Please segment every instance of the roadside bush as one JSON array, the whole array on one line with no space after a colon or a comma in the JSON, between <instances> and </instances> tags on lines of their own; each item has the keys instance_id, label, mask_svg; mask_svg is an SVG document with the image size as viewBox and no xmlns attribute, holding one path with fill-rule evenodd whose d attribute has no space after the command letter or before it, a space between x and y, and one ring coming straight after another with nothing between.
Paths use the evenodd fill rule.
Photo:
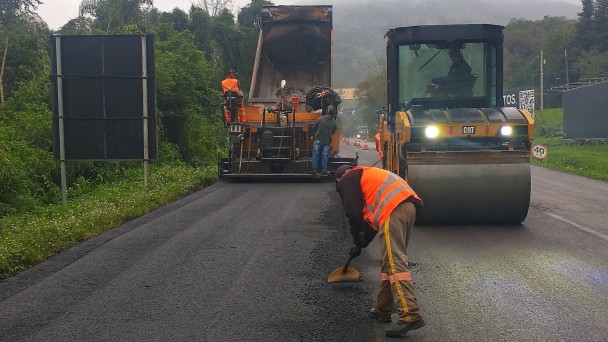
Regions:
<instances>
[{"instance_id":1,"label":"roadside bush","mask_svg":"<svg viewBox=\"0 0 608 342\"><path fill-rule=\"evenodd\" d=\"M22 82L5 102L0 105L0 215L4 215L30 209L39 204L55 203L60 197L60 190L57 185L58 166L53 159L52 152L52 135L50 99L50 86L46 74L41 74L27 82Z\"/></svg>"},{"instance_id":2,"label":"roadside bush","mask_svg":"<svg viewBox=\"0 0 608 342\"><path fill-rule=\"evenodd\" d=\"M23 140L9 127L2 127L0 122L0 215L5 215L32 208L38 205L55 201L59 192L50 175L54 172L55 164L51 154L38 148L31 147Z\"/></svg>"},{"instance_id":3,"label":"roadside bush","mask_svg":"<svg viewBox=\"0 0 608 342\"><path fill-rule=\"evenodd\" d=\"M217 164L217 152L221 149L222 145L225 141L226 135L225 130L219 121L211 122L200 114L199 116L189 115L187 120L188 122L185 126L185 138L188 149L186 154L189 158L187 159L189 163L195 166L209 166Z\"/></svg>"},{"instance_id":4,"label":"roadside bush","mask_svg":"<svg viewBox=\"0 0 608 342\"><path fill-rule=\"evenodd\" d=\"M179 147L175 144L166 141L160 140L158 148L158 160L153 163L161 165L171 166L170 165L176 166L180 166L185 164L181 159L179 151Z\"/></svg>"},{"instance_id":5,"label":"roadside bush","mask_svg":"<svg viewBox=\"0 0 608 342\"><path fill-rule=\"evenodd\" d=\"M161 134L165 140L178 146L181 157L184 161L193 165L208 165L215 164L215 157L218 145L217 136L221 132L220 113L221 96L219 84L214 85L209 76L213 71L205 57L204 53L196 48L191 36L184 32L176 33L168 26L163 26L156 29L161 31L156 42L156 63L159 122L162 126Z\"/></svg>"}]
</instances>

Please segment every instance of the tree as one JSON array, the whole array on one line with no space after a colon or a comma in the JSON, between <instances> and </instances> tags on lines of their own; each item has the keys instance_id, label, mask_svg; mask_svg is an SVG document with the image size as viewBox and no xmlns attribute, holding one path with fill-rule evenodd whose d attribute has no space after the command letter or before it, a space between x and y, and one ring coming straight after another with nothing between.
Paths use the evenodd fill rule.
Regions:
<instances>
[{"instance_id":1,"label":"tree","mask_svg":"<svg viewBox=\"0 0 608 342\"><path fill-rule=\"evenodd\" d=\"M190 13L190 18L191 24L190 31L192 32L195 43L198 49L206 52L208 59L211 53L210 42L211 39L210 34L210 23L211 19L208 13L200 8L192 6Z\"/></svg>"},{"instance_id":2,"label":"tree","mask_svg":"<svg viewBox=\"0 0 608 342\"><path fill-rule=\"evenodd\" d=\"M0 0L0 25L3 29L9 26L10 22L16 17L22 14L29 13L33 10L37 8L38 5L42 4L42 0Z\"/></svg>"},{"instance_id":3,"label":"tree","mask_svg":"<svg viewBox=\"0 0 608 342\"><path fill-rule=\"evenodd\" d=\"M574 30L574 25L560 25L561 27L553 31L552 34L546 37L543 43L543 50L546 61L544 69L544 74L545 87L553 87L563 85L569 77L566 72L570 73L566 68L567 64L566 59L566 51Z\"/></svg>"},{"instance_id":4,"label":"tree","mask_svg":"<svg viewBox=\"0 0 608 342\"><path fill-rule=\"evenodd\" d=\"M586 51L591 49L593 44L594 29L593 20L594 7L593 0L582 0L582 11L578 13L578 20L576 24L576 29L574 37L574 45L580 49Z\"/></svg>"},{"instance_id":5,"label":"tree","mask_svg":"<svg viewBox=\"0 0 608 342\"><path fill-rule=\"evenodd\" d=\"M603 52L608 51L608 0L595 0L595 7L593 16L594 32L594 46L598 51Z\"/></svg>"},{"instance_id":6,"label":"tree","mask_svg":"<svg viewBox=\"0 0 608 342\"><path fill-rule=\"evenodd\" d=\"M60 28L59 32L64 35L85 35L94 33L93 24L93 19L83 16L78 16L78 17L70 20L64 25Z\"/></svg>"},{"instance_id":7,"label":"tree","mask_svg":"<svg viewBox=\"0 0 608 342\"><path fill-rule=\"evenodd\" d=\"M221 57L218 61L218 65L222 70L231 69L240 70L243 63L243 51L245 36L245 34L239 29L234 20L234 15L226 9L215 17L212 18L210 30L211 38L215 43L217 47L216 51L218 51Z\"/></svg>"},{"instance_id":8,"label":"tree","mask_svg":"<svg viewBox=\"0 0 608 342\"><path fill-rule=\"evenodd\" d=\"M567 47L569 56L573 50L568 46L574 33L576 21L560 17L552 17L548 16L539 21L532 21L520 19L511 21L504 29L504 88L512 90L537 86L540 81L539 69L540 57L540 51L544 49L544 54L547 61L544 72L545 85L550 87L565 82L565 56L564 51Z\"/></svg>"},{"instance_id":9,"label":"tree","mask_svg":"<svg viewBox=\"0 0 608 342\"><path fill-rule=\"evenodd\" d=\"M143 6L153 6L153 0L83 0L80 5L78 13L82 16L88 14L92 16L96 19L96 27L108 33L115 33L120 31L123 26L131 24L137 24L143 15Z\"/></svg>"},{"instance_id":10,"label":"tree","mask_svg":"<svg viewBox=\"0 0 608 342\"><path fill-rule=\"evenodd\" d=\"M13 27L23 20L23 16L33 13L31 11L35 9L42 3L41 0L0 0L0 28L4 41L2 52L2 58L0 66L0 103L4 102L4 73L7 60L11 33Z\"/></svg>"},{"instance_id":11,"label":"tree","mask_svg":"<svg viewBox=\"0 0 608 342\"><path fill-rule=\"evenodd\" d=\"M608 69L608 56L604 53L599 52L596 50L592 50L586 52L575 62L574 67L580 74L580 78L591 78L596 77L600 73Z\"/></svg>"},{"instance_id":12,"label":"tree","mask_svg":"<svg viewBox=\"0 0 608 342\"><path fill-rule=\"evenodd\" d=\"M4 78L3 76L5 98L10 97L21 84L30 82L42 74L48 74L50 69L49 44L49 39L50 31L44 22L35 20L35 18L31 18L32 21L25 21L21 23L18 30L14 30L11 36L10 52L6 61L4 68ZM46 81L48 82L48 76Z\"/></svg>"},{"instance_id":13,"label":"tree","mask_svg":"<svg viewBox=\"0 0 608 342\"><path fill-rule=\"evenodd\" d=\"M203 8L210 16L214 17L221 13L223 10L227 9L229 5L232 5L232 0L198 0L198 7Z\"/></svg>"},{"instance_id":14,"label":"tree","mask_svg":"<svg viewBox=\"0 0 608 342\"><path fill-rule=\"evenodd\" d=\"M188 14L182 10L178 8L174 8L172 12L165 12L161 14L160 18L161 22L166 23L171 23L174 30L179 31L184 31L188 30L190 26L190 22Z\"/></svg>"},{"instance_id":15,"label":"tree","mask_svg":"<svg viewBox=\"0 0 608 342\"><path fill-rule=\"evenodd\" d=\"M266 0L251 0L251 2L242 8L239 12L237 17L238 23L242 28L253 29L257 30L259 23L261 11L263 6L272 5L274 4L270 1Z\"/></svg>"},{"instance_id":16,"label":"tree","mask_svg":"<svg viewBox=\"0 0 608 342\"><path fill-rule=\"evenodd\" d=\"M176 32L165 25L153 29L157 38L156 44L157 107L159 111L163 128L163 135L168 142L178 146L181 155L184 160L196 165L207 164L215 160L219 142L223 130L219 129L221 94L219 90L219 84L212 80L213 72L205 58L204 53L196 48L189 32ZM160 28L164 32L157 32Z\"/></svg>"},{"instance_id":17,"label":"tree","mask_svg":"<svg viewBox=\"0 0 608 342\"><path fill-rule=\"evenodd\" d=\"M369 76L359 83L355 92L355 96L360 99L358 109L358 111L364 115L359 124L365 124L369 126L373 126L378 124L378 119L375 113L381 108L386 106L387 100L387 72L386 61L384 57L378 57L373 65L369 66L370 73L367 75Z\"/></svg>"}]
</instances>

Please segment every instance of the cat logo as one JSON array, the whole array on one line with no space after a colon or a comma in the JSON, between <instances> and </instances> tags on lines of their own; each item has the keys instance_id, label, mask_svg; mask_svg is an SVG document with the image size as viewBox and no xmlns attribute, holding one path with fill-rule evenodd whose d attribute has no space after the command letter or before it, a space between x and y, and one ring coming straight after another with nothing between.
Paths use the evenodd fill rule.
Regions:
<instances>
[{"instance_id":1,"label":"cat logo","mask_svg":"<svg viewBox=\"0 0 608 342\"><path fill-rule=\"evenodd\" d=\"M471 135L471 134L475 134L476 128L475 126L463 126L462 129L462 134Z\"/></svg>"}]
</instances>

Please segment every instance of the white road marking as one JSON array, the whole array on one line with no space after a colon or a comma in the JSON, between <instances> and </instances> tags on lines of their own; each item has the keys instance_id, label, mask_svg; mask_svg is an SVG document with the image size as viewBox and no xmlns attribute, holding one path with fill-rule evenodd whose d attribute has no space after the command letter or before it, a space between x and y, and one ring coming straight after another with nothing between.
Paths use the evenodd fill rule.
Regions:
<instances>
[{"instance_id":1,"label":"white road marking","mask_svg":"<svg viewBox=\"0 0 608 342\"><path fill-rule=\"evenodd\" d=\"M603 239L607 241L608 241L608 235L603 234L592 229L578 224L565 218L555 214L548 212L543 212L546 214L556 219L569 224L577 228L582 231L589 233L595 236Z\"/></svg>"}]
</instances>

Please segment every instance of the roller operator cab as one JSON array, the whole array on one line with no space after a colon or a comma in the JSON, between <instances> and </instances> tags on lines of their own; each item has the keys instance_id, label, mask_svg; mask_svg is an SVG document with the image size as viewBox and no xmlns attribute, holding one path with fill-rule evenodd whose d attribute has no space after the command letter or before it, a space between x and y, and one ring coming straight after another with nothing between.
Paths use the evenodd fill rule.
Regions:
<instances>
[{"instance_id":1,"label":"roller operator cab","mask_svg":"<svg viewBox=\"0 0 608 342\"><path fill-rule=\"evenodd\" d=\"M529 153L534 134L534 119L529 111L503 106L503 26L484 24L434 25L393 28L387 32L387 56L388 112L380 117L386 168L406 179L423 200L426 206L416 221L423 223L454 223L507 224L520 223L526 218L529 206L531 185L529 159Z\"/></svg>"}]
</instances>

